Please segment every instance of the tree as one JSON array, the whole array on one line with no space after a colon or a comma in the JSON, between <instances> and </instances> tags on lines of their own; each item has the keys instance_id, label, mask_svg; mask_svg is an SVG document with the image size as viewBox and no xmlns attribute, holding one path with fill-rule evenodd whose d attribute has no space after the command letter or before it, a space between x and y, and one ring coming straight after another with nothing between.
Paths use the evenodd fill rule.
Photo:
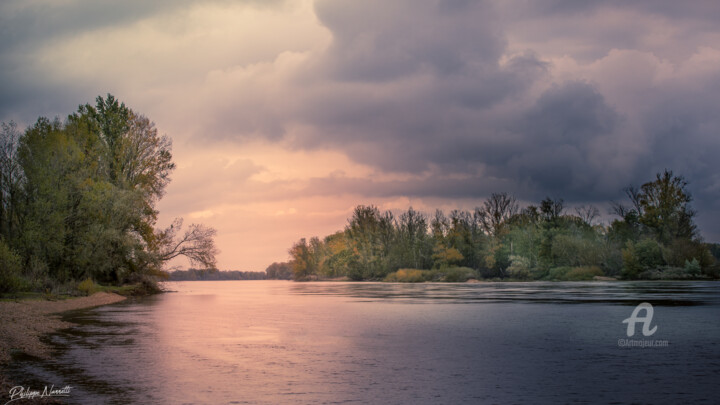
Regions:
<instances>
[{"instance_id":1,"label":"tree","mask_svg":"<svg viewBox=\"0 0 720 405\"><path fill-rule=\"evenodd\" d=\"M461 252L457 249L453 247L449 247L441 244L435 245L433 256L434 263L433 267L436 268L442 269L450 266L454 266L460 264L464 258Z\"/></svg>"},{"instance_id":2,"label":"tree","mask_svg":"<svg viewBox=\"0 0 720 405\"><path fill-rule=\"evenodd\" d=\"M675 239L692 239L696 237L697 228L693 222L695 211L689 206L693 198L687 188L688 182L681 176L674 176L672 171L665 170L662 174L656 174L656 180L642 185L636 198L641 223L653 231L658 240L662 243L668 243Z\"/></svg>"},{"instance_id":3,"label":"tree","mask_svg":"<svg viewBox=\"0 0 720 405\"><path fill-rule=\"evenodd\" d=\"M578 217L587 225L592 226L595 219L599 217L600 213L596 206L590 205L586 206L582 205L574 209Z\"/></svg>"},{"instance_id":4,"label":"tree","mask_svg":"<svg viewBox=\"0 0 720 405\"><path fill-rule=\"evenodd\" d=\"M353 253L353 258L351 261L351 278L377 278L381 276L383 272L381 268L382 264L382 252L383 248L380 237L381 231L381 215L378 209L374 206L366 206L360 205L355 208L353 215L346 227L346 231Z\"/></svg>"},{"instance_id":5,"label":"tree","mask_svg":"<svg viewBox=\"0 0 720 405\"><path fill-rule=\"evenodd\" d=\"M66 131L62 123L58 120L51 121L41 116L35 124L28 128L21 138L18 153L19 163L24 175L23 200L20 217L21 227L17 244L24 259L35 257L47 264L53 278L63 281L75 277L89 276L87 272L92 270L78 265L77 254L83 230L79 221L82 219L81 204L86 190L90 189L99 178L95 176L91 167L82 163L98 161L91 148L83 149L72 135Z\"/></svg>"},{"instance_id":6,"label":"tree","mask_svg":"<svg viewBox=\"0 0 720 405\"><path fill-rule=\"evenodd\" d=\"M183 222L183 218L178 218L169 227L162 231L156 232L157 254L157 259L161 262L166 262L180 256L183 256L189 259L192 265L197 265L201 266L205 269L214 269L216 266L216 256L219 252L214 243L215 229L199 224L191 224L181 237L178 237L182 227Z\"/></svg>"},{"instance_id":7,"label":"tree","mask_svg":"<svg viewBox=\"0 0 720 405\"><path fill-rule=\"evenodd\" d=\"M546 223L553 223L559 218L563 215L564 209L564 203L563 199L552 199L548 197L541 201L540 208L540 212L541 218L545 220Z\"/></svg>"},{"instance_id":8,"label":"tree","mask_svg":"<svg viewBox=\"0 0 720 405\"><path fill-rule=\"evenodd\" d=\"M306 280L310 275L315 274L315 270L311 251L305 238L302 238L291 247L289 251L291 258L290 262L293 273L293 278L296 280Z\"/></svg>"},{"instance_id":9,"label":"tree","mask_svg":"<svg viewBox=\"0 0 720 405\"><path fill-rule=\"evenodd\" d=\"M519 205L515 197L504 193L494 193L484 202L483 207L480 211L480 218L482 227L488 235L499 237L506 222L512 217L518 213L519 209Z\"/></svg>"},{"instance_id":10,"label":"tree","mask_svg":"<svg viewBox=\"0 0 720 405\"><path fill-rule=\"evenodd\" d=\"M21 134L18 130L16 124L12 121L8 124L2 122L2 130L0 133L0 236L4 236L5 238L12 239L16 236L18 225L17 212L22 190L22 170L19 160L18 151Z\"/></svg>"},{"instance_id":11,"label":"tree","mask_svg":"<svg viewBox=\"0 0 720 405\"><path fill-rule=\"evenodd\" d=\"M0 136L0 238L21 257L23 266L36 270L40 268L47 277L60 281L91 277L100 282L121 283L131 279L134 274L157 274L164 262L180 255L189 257L192 263L214 268L216 251L213 240L215 230L194 223L180 236L181 220L165 230L155 230L157 216L156 203L163 195L173 168L170 138L159 135L152 122L108 94L105 98L97 97L95 105L83 104L63 122L41 117L21 135L14 123L4 124Z\"/></svg>"},{"instance_id":12,"label":"tree","mask_svg":"<svg viewBox=\"0 0 720 405\"><path fill-rule=\"evenodd\" d=\"M400 215L398 222L398 240L400 260L399 267L419 269L428 267L428 255L427 251L430 246L428 235L428 225L426 215L417 211L410 207L407 211Z\"/></svg>"},{"instance_id":13,"label":"tree","mask_svg":"<svg viewBox=\"0 0 720 405\"><path fill-rule=\"evenodd\" d=\"M266 268L266 278L271 279L290 280L293 276L292 265L288 262L275 262Z\"/></svg>"},{"instance_id":14,"label":"tree","mask_svg":"<svg viewBox=\"0 0 720 405\"><path fill-rule=\"evenodd\" d=\"M324 262L326 270L326 275L332 277L338 277L347 275L352 257L352 252L345 232L337 232L328 236L324 240L324 250L327 255L327 257Z\"/></svg>"},{"instance_id":15,"label":"tree","mask_svg":"<svg viewBox=\"0 0 720 405\"><path fill-rule=\"evenodd\" d=\"M650 238L646 238L636 243L631 242L627 242L626 247L622 250L623 264L623 276L627 278L636 278L642 271L656 269L665 264L662 252L662 246L656 241Z\"/></svg>"}]
</instances>

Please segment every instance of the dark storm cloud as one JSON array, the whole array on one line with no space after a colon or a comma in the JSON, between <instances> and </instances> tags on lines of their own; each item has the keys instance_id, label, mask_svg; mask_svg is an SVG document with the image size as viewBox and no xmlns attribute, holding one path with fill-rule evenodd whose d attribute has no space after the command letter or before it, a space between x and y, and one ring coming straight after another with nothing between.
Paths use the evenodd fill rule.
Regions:
<instances>
[{"instance_id":1,"label":"dark storm cloud","mask_svg":"<svg viewBox=\"0 0 720 405\"><path fill-rule=\"evenodd\" d=\"M392 2L380 1L330 1L326 0L315 3L318 16L333 33L333 43L327 54L327 66L339 79L366 81L386 81L422 72L428 72L441 76L474 70L481 66L493 65L501 55L504 48L503 38L493 18L494 10L483 2L451 1L436 1L422 2L405 0Z\"/></svg>"},{"instance_id":2,"label":"dark storm cloud","mask_svg":"<svg viewBox=\"0 0 720 405\"><path fill-rule=\"evenodd\" d=\"M536 199L551 195L573 201L605 201L622 197L622 187L652 180L655 173L668 167L691 178L697 206L717 211L709 201L718 201L717 133L720 127L715 109L718 103L717 75L709 74L658 80L647 85L647 98L627 111L607 98L592 76L587 80L568 79L548 73L554 67L538 53L508 55L507 30L524 20L559 22L557 27L545 26L547 38L535 36L532 41L584 40L580 61L602 60L613 49L625 49L671 56L696 54L716 32L707 25L719 13L715 2L699 2L685 9L672 2L655 3L559 2L526 4L530 12L518 6L510 14L506 3L495 8L482 3L436 1L386 4L332 2L317 2L316 11L322 23L332 31L333 43L317 64L326 81L334 83L336 90L311 94L296 113L295 119L316 129L293 139L298 148L332 147L343 149L352 159L386 171L409 172L436 170L439 176L421 181L382 183L350 181L356 189L379 194L481 197L492 190L486 185L517 191L521 198ZM661 41L653 40L651 48L642 49L655 20L629 27L628 31L598 30L607 15L622 19L644 14L663 18L677 34L670 42L688 47L678 54L675 47L664 52ZM453 173L484 173L461 180L448 180ZM612 95L614 102L634 95L621 89ZM672 75L693 63L680 58ZM516 17L512 21L498 19L498 13ZM547 88L538 94L532 89Z\"/></svg>"},{"instance_id":3,"label":"dark storm cloud","mask_svg":"<svg viewBox=\"0 0 720 405\"><path fill-rule=\"evenodd\" d=\"M491 176L524 184L527 192L572 194L585 198L588 191L607 194L608 190L592 191L598 167L587 167L588 155L592 154L592 142L612 132L620 121L619 114L607 105L602 95L588 83L570 82L552 86L531 103L519 102L532 86L547 76L548 65L530 52L501 61L505 47L493 9L480 3L464 3L426 2L418 7L402 6L395 10L368 3L356 3L351 7L343 7L343 2L322 2L317 5L319 17L333 32L333 43L322 61L340 89L309 99L298 116L317 130L295 140L300 147L342 147L354 160L391 171L416 172L437 168L444 174L475 172L482 168ZM480 196L487 194L486 188L478 185L472 184L456 185L464 190L446 193ZM353 84L347 91L342 88L348 82Z\"/></svg>"},{"instance_id":4,"label":"dark storm cloud","mask_svg":"<svg viewBox=\"0 0 720 405\"><path fill-rule=\"evenodd\" d=\"M505 159L494 164L494 172L500 176L509 173L515 178L525 181L535 186L540 193L563 194L567 197L585 198L589 192L600 194L609 190L597 190L592 186L597 180L600 168L592 166L589 162L589 157L593 155L594 142L613 132L619 124L620 118L617 112L607 105L602 95L587 83L571 82L560 86L556 86L543 93L538 99L535 105L523 114L518 126L511 128L521 140Z\"/></svg>"},{"instance_id":5,"label":"dark storm cloud","mask_svg":"<svg viewBox=\"0 0 720 405\"><path fill-rule=\"evenodd\" d=\"M591 13L603 8L622 9L629 9L641 11L645 13L665 16L672 19L686 18L715 21L720 17L720 7L716 1L710 0L704 0L689 2L681 2L670 0L643 0L630 2L619 0L587 0L583 1L571 0L553 0L538 2L530 2L519 0L510 0L505 2L508 6L514 8L518 14L532 15L536 18L546 15L554 15L573 16Z\"/></svg>"},{"instance_id":6,"label":"dark storm cloud","mask_svg":"<svg viewBox=\"0 0 720 405\"><path fill-rule=\"evenodd\" d=\"M394 2L389 6L384 2L348 2L326 1L315 4L319 18L332 31L333 41L326 53L319 58L317 72L333 83L331 91L311 94L297 112L297 119L318 130L296 139L296 147L340 146L355 160L393 171L415 171L427 169L431 165L440 165L452 170L465 170L476 164L484 146L482 139L495 137L496 128L487 128L490 110L523 94L530 85L545 73L546 65L531 53L515 56L500 64L505 44L492 7L480 2Z\"/></svg>"},{"instance_id":7,"label":"dark storm cloud","mask_svg":"<svg viewBox=\"0 0 720 405\"><path fill-rule=\"evenodd\" d=\"M398 181L337 177L310 180L308 194L353 193L383 197L402 196L462 198L481 198L495 191L509 191L528 201L549 195L586 203L620 198L624 186L652 180L655 173L669 167L688 178L703 220L700 225L713 239L720 239L720 136L720 48L720 7L716 1L679 2L671 1L501 1L427 0L369 1L317 0L314 8L319 24L327 29L329 46L283 53L257 61L207 67L195 76L203 79L169 93L157 90L161 104L189 98L194 102L174 117L193 129L198 145L215 139L243 141L260 138L298 149L335 149L383 174L413 174L410 180ZM57 40L116 26L125 26L152 16L205 3L189 1L151 2L79 2L62 5L13 2L0 4L0 42L1 117L23 114L36 117L39 111L71 112L95 78L77 84L45 80L52 60L31 59L32 52Z\"/></svg>"}]
</instances>

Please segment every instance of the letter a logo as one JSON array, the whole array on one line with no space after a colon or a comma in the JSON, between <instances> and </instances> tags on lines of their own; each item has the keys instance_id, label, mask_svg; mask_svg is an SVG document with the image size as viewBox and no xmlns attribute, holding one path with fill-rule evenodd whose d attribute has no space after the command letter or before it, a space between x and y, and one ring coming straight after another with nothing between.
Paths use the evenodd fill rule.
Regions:
<instances>
[{"instance_id":1,"label":"letter a logo","mask_svg":"<svg viewBox=\"0 0 720 405\"><path fill-rule=\"evenodd\" d=\"M634 335L635 331L635 324L639 322L643 323L642 332L644 336L650 336L655 333L657 329L657 325L650 329L650 325L652 320L654 311L652 305L646 302L643 302L634 309L630 317L622 321L622 323L627 323L627 336L630 337ZM641 310L645 310L645 316L641 317L638 316Z\"/></svg>"}]
</instances>

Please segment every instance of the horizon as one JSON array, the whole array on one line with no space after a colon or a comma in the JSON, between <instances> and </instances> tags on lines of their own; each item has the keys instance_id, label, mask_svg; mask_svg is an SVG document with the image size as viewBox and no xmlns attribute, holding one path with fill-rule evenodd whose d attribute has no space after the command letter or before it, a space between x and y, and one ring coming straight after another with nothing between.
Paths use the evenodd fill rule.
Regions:
<instances>
[{"instance_id":1,"label":"horizon","mask_svg":"<svg viewBox=\"0 0 720 405\"><path fill-rule=\"evenodd\" d=\"M218 269L261 272L272 263L288 261L288 250L299 238L323 237L343 229L357 204L398 212L411 207L430 215L435 210L472 210L495 192L513 193L524 207L547 197L563 199L568 207L595 204L606 222L609 201L624 201L623 188L651 181L666 168L687 178L697 212L696 222L706 242L720 241L720 125L715 109L720 101L720 31L720 7L710 2L678 5L672 2L630 4L483 2L441 1L385 3L325 1L131 2L99 6L92 2L6 2L0 5L0 20L4 29L0 75L7 88L0 97L0 122L16 121L23 130L42 116L62 118L109 92L136 112L145 115L173 140L173 160L177 166L159 208L158 228L169 225L176 217L217 228Z\"/></svg>"}]
</instances>

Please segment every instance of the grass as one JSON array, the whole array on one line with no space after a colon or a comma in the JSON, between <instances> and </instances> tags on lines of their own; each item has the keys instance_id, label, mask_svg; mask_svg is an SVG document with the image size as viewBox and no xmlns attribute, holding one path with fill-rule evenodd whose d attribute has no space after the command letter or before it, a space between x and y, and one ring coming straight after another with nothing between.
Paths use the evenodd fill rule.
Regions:
<instances>
[{"instance_id":1,"label":"grass","mask_svg":"<svg viewBox=\"0 0 720 405\"><path fill-rule=\"evenodd\" d=\"M145 282L141 282L119 286L105 286L94 283L89 277L78 285L77 289L87 295L91 295L97 292L115 293L116 294L126 296L141 296L150 294L160 291L156 284L150 285Z\"/></svg>"},{"instance_id":2,"label":"grass","mask_svg":"<svg viewBox=\"0 0 720 405\"><path fill-rule=\"evenodd\" d=\"M475 270L465 267L448 267L448 268L429 270L409 269L399 269L398 271L388 274L383 281L388 282L421 283L422 282L465 282L470 279L477 279L478 275Z\"/></svg>"},{"instance_id":3,"label":"grass","mask_svg":"<svg viewBox=\"0 0 720 405\"><path fill-rule=\"evenodd\" d=\"M603 276L604 274L598 266L589 266L569 267L558 267L550 269L549 273L545 278L546 280L557 281L587 281L592 280L596 276Z\"/></svg>"},{"instance_id":4,"label":"grass","mask_svg":"<svg viewBox=\"0 0 720 405\"><path fill-rule=\"evenodd\" d=\"M142 296L154 294L161 290L155 285L149 285L144 282L140 282L118 286L106 286L95 283L90 279L86 279L71 290L69 289L63 289L64 292L49 291L43 292L19 291L8 293L0 294L0 301L12 302L20 300L49 300L53 301L71 299L80 296L88 296L98 292L113 293L124 296Z\"/></svg>"}]
</instances>

